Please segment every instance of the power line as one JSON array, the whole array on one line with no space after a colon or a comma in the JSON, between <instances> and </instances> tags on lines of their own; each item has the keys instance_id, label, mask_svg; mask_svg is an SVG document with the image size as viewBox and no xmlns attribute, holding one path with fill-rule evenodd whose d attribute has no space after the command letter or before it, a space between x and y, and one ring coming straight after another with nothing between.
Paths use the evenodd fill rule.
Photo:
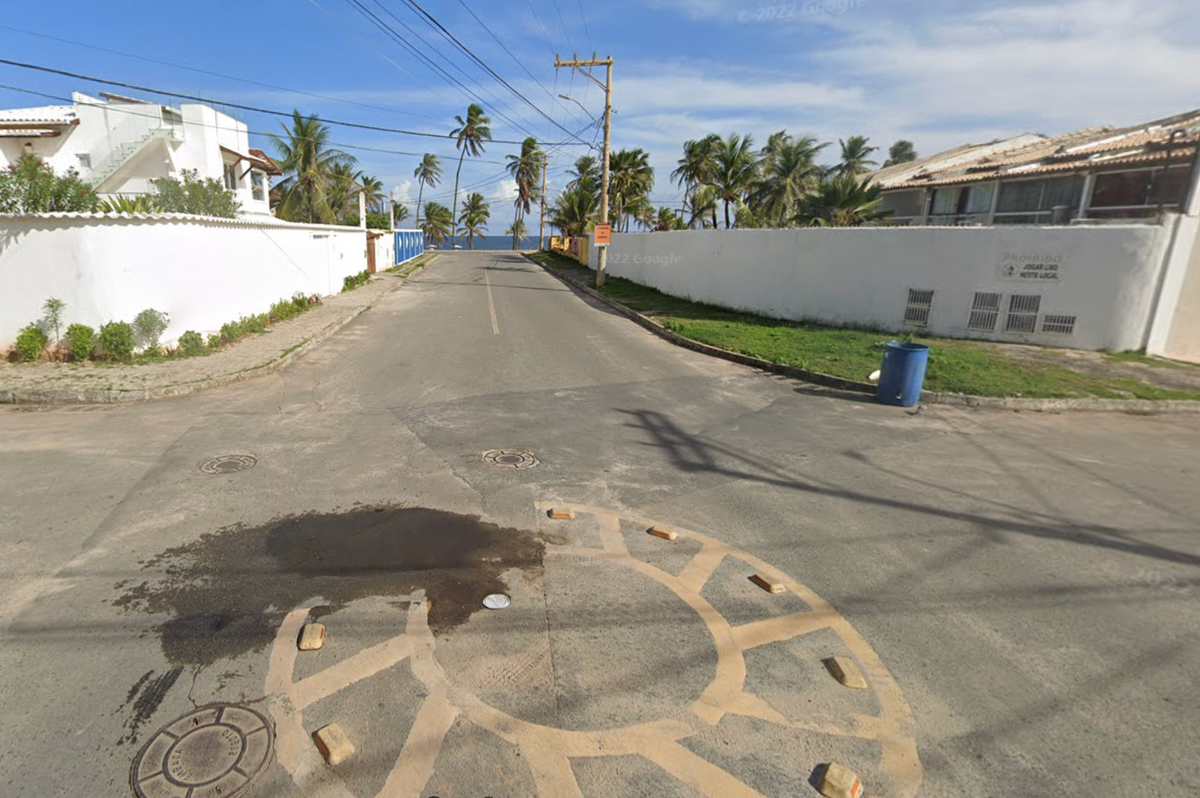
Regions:
<instances>
[{"instance_id":1,"label":"power line","mask_svg":"<svg viewBox=\"0 0 1200 798\"><path fill-rule=\"evenodd\" d=\"M214 100L193 95L92 76L49 67L0 58L0 64L81 80L102 85L116 86L122 88L204 103L213 103L236 109L286 118L291 118L295 112L287 112L243 104ZM327 124L371 131L430 138L449 139L450 135L386 127L326 118L320 120ZM546 143L544 146L571 146L580 143L576 141ZM522 144L519 140L493 140L494 144Z\"/></svg>"},{"instance_id":2,"label":"power line","mask_svg":"<svg viewBox=\"0 0 1200 798\"><path fill-rule=\"evenodd\" d=\"M505 87L537 113L548 120L565 133L571 135L570 131L558 123L515 88L460 41L439 21L428 12L415 0L403 0L406 4L415 9L437 28L442 35Z\"/></svg>"},{"instance_id":3,"label":"power line","mask_svg":"<svg viewBox=\"0 0 1200 798\"><path fill-rule=\"evenodd\" d=\"M328 141L329 146L341 149L348 149L394 155L420 157L427 154L423 152L405 151ZM74 99L49 93L21 87L4 84L0 84L0 89L27 94L70 104L74 103ZM117 107L110 104L105 107L107 111L150 119L160 119L158 115L140 113L132 109ZM228 130L228 126L192 121L187 124L217 130ZM278 134L273 131L253 130L247 129L248 133L268 137ZM506 162L482 159L475 159L475 163L483 163L497 165L502 165ZM449 154L435 154L438 158L449 160L457 157L457 153ZM299 139L304 140L306 136Z\"/></svg>"},{"instance_id":4,"label":"power line","mask_svg":"<svg viewBox=\"0 0 1200 798\"><path fill-rule=\"evenodd\" d=\"M77 41L47 34L4 25L0 25L0 29L7 30L31 36L137 60L170 67L195 73L280 91L392 113L439 121L440 118L404 110L354 101L322 94L295 89L255 80L197 68L159 59Z\"/></svg>"}]
</instances>

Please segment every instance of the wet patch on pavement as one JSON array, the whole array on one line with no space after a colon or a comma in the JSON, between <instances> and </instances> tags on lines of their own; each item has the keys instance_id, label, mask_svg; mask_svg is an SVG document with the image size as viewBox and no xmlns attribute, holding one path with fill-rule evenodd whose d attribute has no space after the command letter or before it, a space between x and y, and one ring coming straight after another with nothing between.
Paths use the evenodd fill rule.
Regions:
<instances>
[{"instance_id":1,"label":"wet patch on pavement","mask_svg":"<svg viewBox=\"0 0 1200 798\"><path fill-rule=\"evenodd\" d=\"M121 708L130 707L131 713L125 723L127 733L118 741L118 745L137 742L140 729L153 715L167 694L177 681L182 672L182 667L176 667L156 677L153 670L146 672L131 687Z\"/></svg>"},{"instance_id":2,"label":"wet patch on pavement","mask_svg":"<svg viewBox=\"0 0 1200 798\"><path fill-rule=\"evenodd\" d=\"M373 596L407 596L420 589L432 603L429 624L437 635L464 623L474 612L485 611L481 600L490 593L509 592L503 575L511 569L541 569L545 543L533 533L484 522L478 517L422 508L373 507L332 514L308 514L279 519L255 528L236 526L208 534L187 545L167 550L143 564L143 569L163 572L163 578L118 587L124 591L114 604L122 609L174 616L157 628L164 654L173 665L206 665L270 645L284 613L308 601L321 599L321 614L332 612L357 599Z\"/></svg>"}]
</instances>

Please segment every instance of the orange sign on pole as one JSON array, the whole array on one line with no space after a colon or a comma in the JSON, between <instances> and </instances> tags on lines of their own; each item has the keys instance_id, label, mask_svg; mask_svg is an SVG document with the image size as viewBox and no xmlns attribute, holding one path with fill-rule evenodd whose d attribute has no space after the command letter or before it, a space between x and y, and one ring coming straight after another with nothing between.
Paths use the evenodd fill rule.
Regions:
<instances>
[{"instance_id":1,"label":"orange sign on pole","mask_svg":"<svg viewBox=\"0 0 1200 798\"><path fill-rule=\"evenodd\" d=\"M611 224L596 224L594 228L594 242L597 246L608 245L611 243L611 235L612 229Z\"/></svg>"}]
</instances>

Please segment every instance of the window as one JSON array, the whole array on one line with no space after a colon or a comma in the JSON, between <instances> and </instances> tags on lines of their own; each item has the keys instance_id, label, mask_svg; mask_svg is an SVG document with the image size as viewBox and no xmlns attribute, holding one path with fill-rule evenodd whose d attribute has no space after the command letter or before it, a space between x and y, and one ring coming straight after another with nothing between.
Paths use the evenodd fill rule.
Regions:
<instances>
[{"instance_id":1,"label":"window","mask_svg":"<svg viewBox=\"0 0 1200 798\"><path fill-rule=\"evenodd\" d=\"M91 161L90 154L84 153L78 153L77 156L78 162L81 169L91 169Z\"/></svg>"},{"instance_id":2,"label":"window","mask_svg":"<svg viewBox=\"0 0 1200 798\"><path fill-rule=\"evenodd\" d=\"M252 196L254 200L262 201L266 198L265 185L265 174L254 169L251 173Z\"/></svg>"},{"instance_id":3,"label":"window","mask_svg":"<svg viewBox=\"0 0 1200 798\"><path fill-rule=\"evenodd\" d=\"M908 299L904 317L904 324L924 326L928 324L934 291L909 289L908 294Z\"/></svg>"},{"instance_id":4,"label":"window","mask_svg":"<svg viewBox=\"0 0 1200 798\"><path fill-rule=\"evenodd\" d=\"M1073 333L1076 321L1076 316L1072 315L1066 315L1048 314L1043 317L1042 332L1047 333L1071 335Z\"/></svg>"},{"instance_id":5,"label":"window","mask_svg":"<svg viewBox=\"0 0 1200 798\"><path fill-rule=\"evenodd\" d=\"M1001 293L991 293L977 292L974 296L973 304L967 325L967 329L994 333L1000 312Z\"/></svg>"},{"instance_id":6,"label":"window","mask_svg":"<svg viewBox=\"0 0 1200 798\"><path fill-rule=\"evenodd\" d=\"M236 162L231 164L225 164L224 181L225 188L231 191L237 191L239 187L238 183L237 168Z\"/></svg>"},{"instance_id":7,"label":"window","mask_svg":"<svg viewBox=\"0 0 1200 798\"><path fill-rule=\"evenodd\" d=\"M1160 201L1166 205L1175 206L1182 202L1186 192L1189 170L1185 168L1174 168L1163 174L1162 170L1146 170L1108 173L1096 176L1090 207L1101 208L1124 208L1157 205Z\"/></svg>"},{"instance_id":8,"label":"window","mask_svg":"<svg viewBox=\"0 0 1200 798\"><path fill-rule=\"evenodd\" d=\"M995 183L988 183L959 187L957 186L935 189L931 216L953 217L982 215L990 213L995 189Z\"/></svg>"},{"instance_id":9,"label":"window","mask_svg":"<svg viewBox=\"0 0 1200 798\"><path fill-rule=\"evenodd\" d=\"M1009 296L1008 311L1005 326L1005 332L1028 333L1035 333L1038 312L1040 307L1040 295L1014 295Z\"/></svg>"},{"instance_id":10,"label":"window","mask_svg":"<svg viewBox=\"0 0 1200 798\"><path fill-rule=\"evenodd\" d=\"M1076 209L1080 206L1084 177L1076 175L1055 178L1014 181L1001 184L995 220L997 224L1025 224L1048 223L1053 220L1053 209L1057 207Z\"/></svg>"},{"instance_id":11,"label":"window","mask_svg":"<svg viewBox=\"0 0 1200 798\"><path fill-rule=\"evenodd\" d=\"M882 197L881 210L892 210L894 214L893 218L903 219L909 217L916 217L922 215L924 200L924 190L909 190L884 193Z\"/></svg>"}]
</instances>

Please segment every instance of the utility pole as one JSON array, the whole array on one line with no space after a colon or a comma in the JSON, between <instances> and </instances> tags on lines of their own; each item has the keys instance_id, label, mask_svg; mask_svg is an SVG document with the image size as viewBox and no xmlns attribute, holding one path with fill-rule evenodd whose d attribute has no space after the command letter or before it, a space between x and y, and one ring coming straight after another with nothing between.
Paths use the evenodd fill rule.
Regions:
<instances>
[{"instance_id":1,"label":"utility pole","mask_svg":"<svg viewBox=\"0 0 1200 798\"><path fill-rule=\"evenodd\" d=\"M545 219L546 199L547 177L548 157L543 158L541 201L540 223L539 246L539 251L545 249Z\"/></svg>"},{"instance_id":2,"label":"utility pole","mask_svg":"<svg viewBox=\"0 0 1200 798\"><path fill-rule=\"evenodd\" d=\"M395 207L394 192L389 192L390 227L389 230L394 231L395 229Z\"/></svg>"},{"instance_id":3,"label":"utility pole","mask_svg":"<svg viewBox=\"0 0 1200 798\"><path fill-rule=\"evenodd\" d=\"M605 90L604 129L601 192L600 224L608 224L609 218L610 143L612 104L613 58L597 59L594 53L592 59L580 61L577 54L571 61L563 61L556 55L555 68L568 67L577 69L586 77ZM598 254L597 271L595 283L597 287L602 287L606 282L607 244L598 246ZM586 70L581 67L606 66L606 81L602 84Z\"/></svg>"}]
</instances>

